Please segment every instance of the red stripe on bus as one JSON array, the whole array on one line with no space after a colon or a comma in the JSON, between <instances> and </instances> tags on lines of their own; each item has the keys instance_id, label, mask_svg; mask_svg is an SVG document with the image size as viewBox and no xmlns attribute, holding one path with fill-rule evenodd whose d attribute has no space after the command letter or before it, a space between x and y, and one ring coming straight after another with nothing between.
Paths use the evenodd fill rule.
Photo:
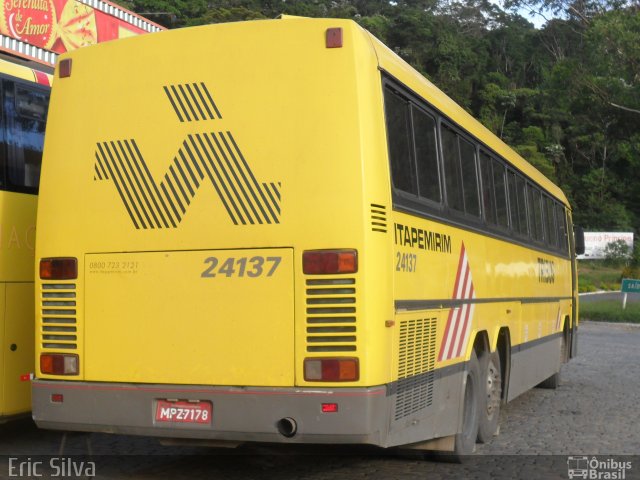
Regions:
<instances>
[{"instance_id":1,"label":"red stripe on bus","mask_svg":"<svg viewBox=\"0 0 640 480\"><path fill-rule=\"evenodd\" d=\"M46 86L50 87L51 86L48 75L44 73L37 70L32 70L34 74L37 83Z\"/></svg>"},{"instance_id":2,"label":"red stripe on bus","mask_svg":"<svg viewBox=\"0 0 640 480\"><path fill-rule=\"evenodd\" d=\"M453 357L454 349L455 344L458 339L460 335L460 327L463 322L462 316L460 311L457 317L455 327L453 331L452 337L447 354L448 359ZM467 283L470 279L469 278L470 269L468 267L468 261L467 264L467 268L465 268L465 274L462 286L462 290L460 298L465 298L465 292ZM466 307L464 305L458 309L461 310ZM465 263L463 258L460 263ZM467 312L469 311L469 308L466 308Z\"/></svg>"},{"instance_id":3,"label":"red stripe on bus","mask_svg":"<svg viewBox=\"0 0 640 480\"><path fill-rule=\"evenodd\" d=\"M451 309L449 315L443 338L440 351L439 357L439 361L442 361L444 354L444 350L451 326L452 321L453 309ZM458 288L458 283L460 278L463 262L465 250L463 241L462 244L459 261L457 273L453 291L452 298L455 299Z\"/></svg>"},{"instance_id":4,"label":"red stripe on bus","mask_svg":"<svg viewBox=\"0 0 640 480\"><path fill-rule=\"evenodd\" d=\"M462 355L464 344L464 340L470 327L470 319L472 308L473 308L471 304L469 304L467 309L463 323L462 322L463 327L461 332L460 341L457 351L455 356L458 357ZM469 298L473 298L473 286L470 294Z\"/></svg>"}]
</instances>

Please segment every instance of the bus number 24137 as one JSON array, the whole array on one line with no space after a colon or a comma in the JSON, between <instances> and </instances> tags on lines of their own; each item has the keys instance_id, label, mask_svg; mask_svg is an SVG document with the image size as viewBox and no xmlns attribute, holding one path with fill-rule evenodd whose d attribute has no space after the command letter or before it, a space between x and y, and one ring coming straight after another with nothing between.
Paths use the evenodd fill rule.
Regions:
<instances>
[{"instance_id":1,"label":"bus number 24137","mask_svg":"<svg viewBox=\"0 0 640 480\"><path fill-rule=\"evenodd\" d=\"M416 271L417 263L417 254L411 254L396 252L396 271L408 272L411 273Z\"/></svg>"},{"instance_id":2,"label":"bus number 24137","mask_svg":"<svg viewBox=\"0 0 640 480\"><path fill-rule=\"evenodd\" d=\"M201 278L212 278L219 276L234 277L232 276L243 277L245 276L254 278L265 275L269 277L273 275L281 262L282 257L264 257L260 256L219 259L213 256L205 259L204 262L207 267L201 274Z\"/></svg>"}]
</instances>

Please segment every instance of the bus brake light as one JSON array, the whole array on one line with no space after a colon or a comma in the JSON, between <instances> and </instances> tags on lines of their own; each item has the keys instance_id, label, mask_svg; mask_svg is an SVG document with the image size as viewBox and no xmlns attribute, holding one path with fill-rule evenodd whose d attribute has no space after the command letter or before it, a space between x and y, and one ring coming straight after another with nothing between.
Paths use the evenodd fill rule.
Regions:
<instances>
[{"instance_id":1,"label":"bus brake light","mask_svg":"<svg viewBox=\"0 0 640 480\"><path fill-rule=\"evenodd\" d=\"M349 381L357 381L359 378L359 366L357 358L307 358L304 362L304 377L305 381L337 382Z\"/></svg>"},{"instance_id":2,"label":"bus brake light","mask_svg":"<svg viewBox=\"0 0 640 480\"><path fill-rule=\"evenodd\" d=\"M41 279L46 280L62 280L77 279L77 259L72 257L68 257L66 258L45 258L40 260L39 270Z\"/></svg>"},{"instance_id":3,"label":"bus brake light","mask_svg":"<svg viewBox=\"0 0 640 480\"><path fill-rule=\"evenodd\" d=\"M357 255L357 251L352 249L345 249L343 250L315 250L303 252L303 273L312 275L325 274L356 273L358 269Z\"/></svg>"},{"instance_id":4,"label":"bus brake light","mask_svg":"<svg viewBox=\"0 0 640 480\"><path fill-rule=\"evenodd\" d=\"M40 370L42 374L59 375L77 375L79 371L79 362L78 355L72 354L41 354L40 359Z\"/></svg>"},{"instance_id":5,"label":"bus brake light","mask_svg":"<svg viewBox=\"0 0 640 480\"><path fill-rule=\"evenodd\" d=\"M334 413L338 412L338 404L336 403L322 403L321 405L321 409L323 413Z\"/></svg>"}]
</instances>

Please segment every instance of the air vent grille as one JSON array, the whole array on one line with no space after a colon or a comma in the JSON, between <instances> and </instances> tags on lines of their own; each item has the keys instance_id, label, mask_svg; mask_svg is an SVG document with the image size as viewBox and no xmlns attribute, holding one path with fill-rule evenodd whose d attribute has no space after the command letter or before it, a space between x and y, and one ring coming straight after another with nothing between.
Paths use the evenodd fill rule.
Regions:
<instances>
[{"instance_id":1,"label":"air vent grille","mask_svg":"<svg viewBox=\"0 0 640 480\"><path fill-rule=\"evenodd\" d=\"M306 279L306 304L307 324L306 328L307 352L356 352L356 289L355 278L333 278L331 279Z\"/></svg>"},{"instance_id":2,"label":"air vent grille","mask_svg":"<svg viewBox=\"0 0 640 480\"><path fill-rule=\"evenodd\" d=\"M77 350L77 316L76 285L72 283L46 283L42 285L41 298L41 309L42 327L41 333L42 349L68 350Z\"/></svg>"},{"instance_id":3,"label":"air vent grille","mask_svg":"<svg viewBox=\"0 0 640 480\"><path fill-rule=\"evenodd\" d=\"M435 360L436 332L437 322L435 318L429 319L414 319L401 321L400 326L398 376L398 384L395 409L395 419L399 420L431 405L433 400L433 392Z\"/></svg>"},{"instance_id":4,"label":"air vent grille","mask_svg":"<svg viewBox=\"0 0 640 480\"><path fill-rule=\"evenodd\" d=\"M382 205L371 203L371 223L372 231L376 232L387 233L387 218L386 207Z\"/></svg>"}]
</instances>

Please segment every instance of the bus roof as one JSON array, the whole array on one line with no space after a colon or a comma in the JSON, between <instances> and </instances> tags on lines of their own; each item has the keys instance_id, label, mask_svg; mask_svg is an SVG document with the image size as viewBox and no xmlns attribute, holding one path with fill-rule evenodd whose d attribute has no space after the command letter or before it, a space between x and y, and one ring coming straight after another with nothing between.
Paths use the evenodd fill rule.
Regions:
<instances>
[{"instance_id":1,"label":"bus roof","mask_svg":"<svg viewBox=\"0 0 640 480\"><path fill-rule=\"evenodd\" d=\"M0 58L0 74L8 75L13 77L47 86L51 86L52 76L39 70L8 61Z\"/></svg>"}]
</instances>

